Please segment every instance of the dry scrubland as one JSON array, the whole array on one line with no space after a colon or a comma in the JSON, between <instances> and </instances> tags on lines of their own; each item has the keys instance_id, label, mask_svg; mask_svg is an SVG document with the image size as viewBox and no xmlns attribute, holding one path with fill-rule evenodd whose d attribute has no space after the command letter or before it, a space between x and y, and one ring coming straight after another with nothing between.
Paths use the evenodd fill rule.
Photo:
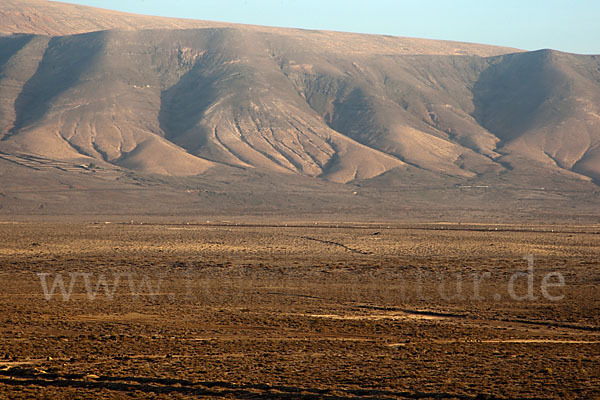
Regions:
<instances>
[{"instance_id":1,"label":"dry scrubland","mask_svg":"<svg viewBox=\"0 0 600 400\"><path fill-rule=\"evenodd\" d=\"M322 31L275 28L141 16L41 0L1 0L0 5L0 219L21 221L0 223L0 398L153 398L176 397L297 399L490 398L600 398L600 218L600 56L567 54L551 50L527 51L475 44ZM350 221L454 221L458 223L397 225L308 223L264 225L279 214L302 219ZM171 223L190 215L241 223ZM522 225L458 225L465 220ZM117 223L114 217L127 221L133 213L146 222ZM82 221L110 214L112 223Z\"/></svg>"},{"instance_id":2,"label":"dry scrubland","mask_svg":"<svg viewBox=\"0 0 600 400\"><path fill-rule=\"evenodd\" d=\"M444 225L307 225L287 226L67 223L0 223L0 398L59 397L140 398L204 396L212 398L368 399L372 398L597 398L600 384L600 302L599 227ZM509 297L509 277L528 268L523 255L534 255L533 293L537 300L514 300ZM68 302L58 291L46 301L40 278L50 285L60 273L67 289L73 276L76 280ZM566 281L564 287L550 287L547 294L565 297L555 302L543 297L540 284L548 272L560 272ZM92 289L102 276L108 284L109 294L101 288L92 301L86 291L84 276ZM518 278L513 292L520 297L527 293L526 277ZM471 274L481 275L490 272L475 290ZM457 298L457 276L462 282L462 298Z\"/></svg>"}]
</instances>

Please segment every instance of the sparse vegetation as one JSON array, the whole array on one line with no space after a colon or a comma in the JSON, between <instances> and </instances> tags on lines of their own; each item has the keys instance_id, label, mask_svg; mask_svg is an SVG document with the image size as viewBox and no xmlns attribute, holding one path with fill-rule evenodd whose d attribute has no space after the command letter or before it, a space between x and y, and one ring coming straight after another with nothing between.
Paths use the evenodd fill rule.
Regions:
<instances>
[{"instance_id":1,"label":"sparse vegetation","mask_svg":"<svg viewBox=\"0 0 600 400\"><path fill-rule=\"evenodd\" d=\"M398 398L421 396L473 399L480 393L493 393L493 398L546 398L593 397L600 383L597 362L600 339L596 278L599 241L596 227L524 226L446 225L444 231L433 225L315 227L313 223L268 227L227 224L150 224L130 223L121 224L89 223L65 224L0 224L0 284L2 325L0 343L0 396L67 396L73 393L87 397L129 395L144 398L166 393L183 397L258 397L267 398L315 396ZM559 271L565 275L564 301L515 302L506 297L494 301L494 294L502 292L508 276L524 267L523 253L535 253L538 272ZM446 300L438 295L438 275L466 274L463 290L468 293L471 273L490 272L492 277L480 286L481 299ZM86 274L97 296L90 301L81 274L68 301L64 301L59 289L51 300L45 300L38 274L44 272L49 285L61 273L68 289L70 273ZM111 289L120 273L112 296L96 285L101 274ZM330 243L340 243L368 254L359 254Z\"/></svg>"},{"instance_id":2,"label":"sparse vegetation","mask_svg":"<svg viewBox=\"0 0 600 400\"><path fill-rule=\"evenodd\" d=\"M418 399L597 399L600 385L600 57L431 40L266 27L132 15L43 0L1 0L0 9L0 398L113 398Z\"/></svg>"}]
</instances>

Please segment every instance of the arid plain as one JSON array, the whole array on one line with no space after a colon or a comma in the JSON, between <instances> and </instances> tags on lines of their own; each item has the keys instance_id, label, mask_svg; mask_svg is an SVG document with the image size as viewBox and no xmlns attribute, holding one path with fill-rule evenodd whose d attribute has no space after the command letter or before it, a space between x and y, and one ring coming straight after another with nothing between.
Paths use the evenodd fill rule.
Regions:
<instances>
[{"instance_id":1,"label":"arid plain","mask_svg":"<svg viewBox=\"0 0 600 400\"><path fill-rule=\"evenodd\" d=\"M424 224L236 224L228 222L144 223L133 221L118 223L97 222L57 223L12 222L0 224L1 291L0 396L12 398L155 398L160 397L352 399L383 398L597 398L600 381L600 309L599 226Z\"/></svg>"},{"instance_id":2,"label":"arid plain","mask_svg":"<svg viewBox=\"0 0 600 400\"><path fill-rule=\"evenodd\" d=\"M600 57L545 50L532 51L470 43L246 25L136 15L45 0L1 0L0 5L0 398L175 398L358 399L600 399Z\"/></svg>"}]
</instances>

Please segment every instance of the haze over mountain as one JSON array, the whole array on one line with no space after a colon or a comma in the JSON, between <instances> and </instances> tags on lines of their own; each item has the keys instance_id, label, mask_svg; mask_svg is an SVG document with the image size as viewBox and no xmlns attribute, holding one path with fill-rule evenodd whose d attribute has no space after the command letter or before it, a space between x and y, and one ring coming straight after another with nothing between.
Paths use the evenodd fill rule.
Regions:
<instances>
[{"instance_id":1,"label":"haze over mountain","mask_svg":"<svg viewBox=\"0 0 600 400\"><path fill-rule=\"evenodd\" d=\"M0 115L0 151L8 157L32 156L63 162L123 168L146 174L182 176L231 174L232 169L298 176L318 177L331 182L383 186L422 182L490 184L502 182L517 186L597 187L591 182L600 182L600 56L583 56L548 50L529 52L484 45L381 36L250 26L141 16L38 0L4 0L0 8Z\"/></svg>"}]
</instances>

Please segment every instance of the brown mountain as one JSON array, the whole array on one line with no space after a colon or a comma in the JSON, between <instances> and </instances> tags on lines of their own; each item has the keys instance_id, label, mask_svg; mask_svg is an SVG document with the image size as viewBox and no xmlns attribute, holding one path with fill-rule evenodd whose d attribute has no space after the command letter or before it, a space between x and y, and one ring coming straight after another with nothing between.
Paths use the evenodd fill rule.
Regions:
<instances>
[{"instance_id":1,"label":"brown mountain","mask_svg":"<svg viewBox=\"0 0 600 400\"><path fill-rule=\"evenodd\" d=\"M171 176L228 175L232 169L321 178L327 181L381 187L434 182L450 185L510 185L517 187L587 188L592 190L600 179L600 57L569 54L548 50L529 52L483 45L382 36L252 26L141 16L41 0L4 0L0 10L0 90L0 151L8 157L32 156L51 160Z\"/></svg>"}]
</instances>

